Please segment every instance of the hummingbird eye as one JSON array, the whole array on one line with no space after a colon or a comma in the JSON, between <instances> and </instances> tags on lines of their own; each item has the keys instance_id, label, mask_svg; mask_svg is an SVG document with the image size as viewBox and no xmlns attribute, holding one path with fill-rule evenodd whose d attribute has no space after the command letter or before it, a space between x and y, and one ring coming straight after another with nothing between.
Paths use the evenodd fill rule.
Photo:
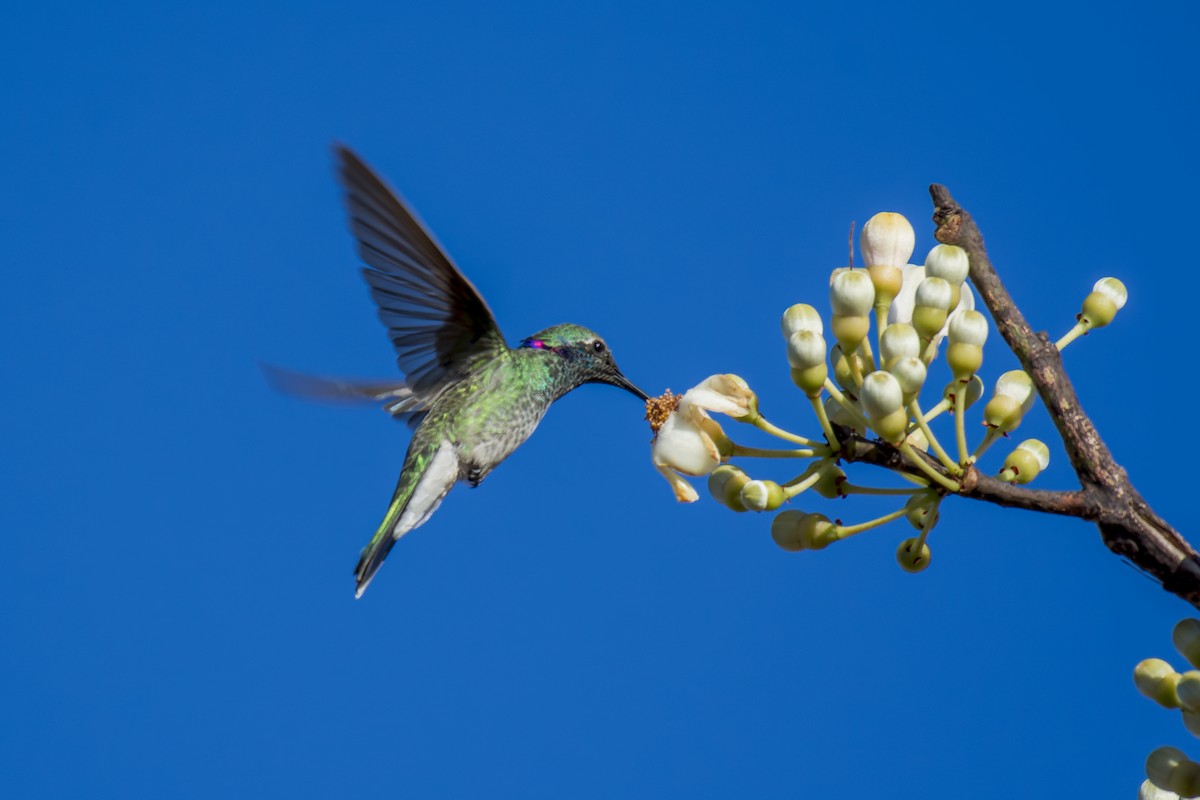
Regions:
<instances>
[{"instance_id":1,"label":"hummingbird eye","mask_svg":"<svg viewBox=\"0 0 1200 800\"><path fill-rule=\"evenodd\" d=\"M606 348L604 342L597 340L593 342L592 347L593 351L598 354L604 352Z\"/></svg>"}]
</instances>

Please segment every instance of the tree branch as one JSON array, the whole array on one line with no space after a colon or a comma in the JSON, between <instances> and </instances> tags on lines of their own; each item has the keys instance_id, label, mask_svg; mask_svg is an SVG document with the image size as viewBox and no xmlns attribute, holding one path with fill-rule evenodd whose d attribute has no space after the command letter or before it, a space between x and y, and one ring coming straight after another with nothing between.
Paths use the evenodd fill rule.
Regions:
<instances>
[{"instance_id":1,"label":"tree branch","mask_svg":"<svg viewBox=\"0 0 1200 800\"><path fill-rule=\"evenodd\" d=\"M963 496L1031 510L1075 516L1096 522L1106 546L1158 580L1165 588L1200 609L1200 555L1174 528L1155 514L1114 459L1081 405L1063 366L1059 351L1044 333L1034 333L1001 282L988 257L982 236L971 215L957 204L944 186L935 184L930 187L938 242L960 246L968 253L971 280L991 314L1001 335L1030 376L1058 431L1082 489L1074 492L1045 492L1010 486L971 469L963 481ZM875 461L870 451L860 452L856 441L850 460ZM875 448L887 446L867 442Z\"/></svg>"}]
</instances>

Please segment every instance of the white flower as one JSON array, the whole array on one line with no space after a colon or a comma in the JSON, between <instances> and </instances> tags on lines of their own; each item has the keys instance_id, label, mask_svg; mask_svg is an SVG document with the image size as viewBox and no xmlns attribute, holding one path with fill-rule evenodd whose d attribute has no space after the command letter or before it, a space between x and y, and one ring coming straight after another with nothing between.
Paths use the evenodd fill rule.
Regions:
<instances>
[{"instance_id":1,"label":"white flower","mask_svg":"<svg viewBox=\"0 0 1200 800\"><path fill-rule=\"evenodd\" d=\"M694 488L677 473L700 477L711 473L722 461L722 445L728 445L728 441L720 427L706 412L723 413L735 418L744 418L756 413L756 397L742 378L730 373L712 376L686 392L658 431L652 445L652 461L660 473L669 481L679 502L693 502L699 497Z\"/></svg>"}]
</instances>

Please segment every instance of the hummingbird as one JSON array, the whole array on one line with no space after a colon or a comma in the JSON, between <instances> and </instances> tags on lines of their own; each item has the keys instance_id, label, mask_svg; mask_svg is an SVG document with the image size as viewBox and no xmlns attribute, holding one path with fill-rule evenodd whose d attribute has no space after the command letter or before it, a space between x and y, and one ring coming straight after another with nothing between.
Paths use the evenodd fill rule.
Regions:
<instances>
[{"instance_id":1,"label":"hummingbird","mask_svg":"<svg viewBox=\"0 0 1200 800\"><path fill-rule=\"evenodd\" d=\"M325 378L267 367L268 378L281 390L323 399L375 401L413 429L393 497L382 520L355 567L356 598L361 597L398 539L428 520L457 481L475 487L533 433L553 402L586 383L602 383L620 387L645 401L649 397L620 372L605 341L593 331L575 324L557 324L521 340L517 347L508 346L486 302L400 196L349 148L336 146L335 155L349 220L370 294L395 349L403 381L359 382Z\"/></svg>"}]
</instances>

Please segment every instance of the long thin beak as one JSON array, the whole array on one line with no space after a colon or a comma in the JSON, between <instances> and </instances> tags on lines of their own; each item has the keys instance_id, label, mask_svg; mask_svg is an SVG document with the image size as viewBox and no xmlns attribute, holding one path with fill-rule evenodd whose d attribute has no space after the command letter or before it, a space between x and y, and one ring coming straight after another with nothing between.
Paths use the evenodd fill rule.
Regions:
<instances>
[{"instance_id":1,"label":"long thin beak","mask_svg":"<svg viewBox=\"0 0 1200 800\"><path fill-rule=\"evenodd\" d=\"M644 401L649 400L649 395L635 385L620 372L616 371L606 379L606 383L625 389Z\"/></svg>"}]
</instances>

